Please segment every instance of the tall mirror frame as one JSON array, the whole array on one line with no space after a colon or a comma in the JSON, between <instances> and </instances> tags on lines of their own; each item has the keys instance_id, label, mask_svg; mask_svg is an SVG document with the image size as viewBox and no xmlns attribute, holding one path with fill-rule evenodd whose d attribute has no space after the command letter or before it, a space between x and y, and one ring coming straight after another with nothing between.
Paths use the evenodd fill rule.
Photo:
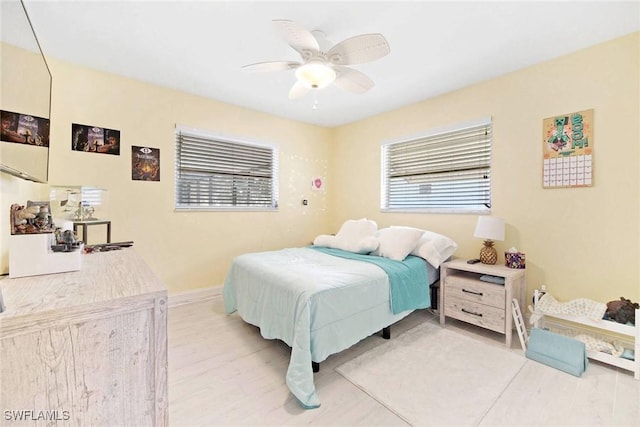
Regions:
<instances>
[{"instance_id":1,"label":"tall mirror frame","mask_svg":"<svg viewBox=\"0 0 640 427\"><path fill-rule=\"evenodd\" d=\"M0 5L0 104L2 127L0 142L0 171L25 179L37 182L46 183L48 179L49 149L49 123L50 117L52 76L35 31L23 0L1 0Z\"/></svg>"}]
</instances>

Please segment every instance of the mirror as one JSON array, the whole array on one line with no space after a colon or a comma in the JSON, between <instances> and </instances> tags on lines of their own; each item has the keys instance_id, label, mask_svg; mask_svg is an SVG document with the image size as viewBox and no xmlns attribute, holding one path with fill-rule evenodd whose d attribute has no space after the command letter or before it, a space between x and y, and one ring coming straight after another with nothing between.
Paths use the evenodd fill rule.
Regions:
<instances>
[{"instance_id":1,"label":"mirror","mask_svg":"<svg viewBox=\"0 0 640 427\"><path fill-rule=\"evenodd\" d=\"M48 178L49 128L51 89L51 74L22 0L1 0L0 8L0 104L2 128L0 146L0 171L31 181L46 183Z\"/></svg>"}]
</instances>

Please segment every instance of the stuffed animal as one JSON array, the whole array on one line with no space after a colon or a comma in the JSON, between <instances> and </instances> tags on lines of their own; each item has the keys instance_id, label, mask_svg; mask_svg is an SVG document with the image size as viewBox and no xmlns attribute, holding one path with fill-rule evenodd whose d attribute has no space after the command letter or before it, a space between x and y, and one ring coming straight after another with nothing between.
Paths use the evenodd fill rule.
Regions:
<instances>
[{"instance_id":1,"label":"stuffed animal","mask_svg":"<svg viewBox=\"0 0 640 427\"><path fill-rule=\"evenodd\" d=\"M33 233L37 231L37 227L30 222L34 219L40 210L39 206L26 207L16 204L12 204L10 208L11 214L11 234L22 234Z\"/></svg>"},{"instance_id":2,"label":"stuffed animal","mask_svg":"<svg viewBox=\"0 0 640 427\"><path fill-rule=\"evenodd\" d=\"M612 301L608 302L607 305L606 317L618 323L624 324L631 323L635 325L635 309L640 308L640 305L637 303L633 303L628 299L621 297L620 300Z\"/></svg>"},{"instance_id":3,"label":"stuffed animal","mask_svg":"<svg viewBox=\"0 0 640 427\"><path fill-rule=\"evenodd\" d=\"M28 219L34 219L40 211L40 206L34 206L26 207L22 206L14 205L13 204L12 209L14 213L14 223L17 225L22 224L26 224Z\"/></svg>"}]
</instances>

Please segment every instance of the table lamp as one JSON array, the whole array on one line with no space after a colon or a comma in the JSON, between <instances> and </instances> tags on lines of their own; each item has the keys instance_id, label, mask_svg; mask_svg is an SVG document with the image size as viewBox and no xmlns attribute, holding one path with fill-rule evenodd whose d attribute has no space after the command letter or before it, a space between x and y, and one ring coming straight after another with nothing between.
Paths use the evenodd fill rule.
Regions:
<instances>
[{"instance_id":1,"label":"table lamp","mask_svg":"<svg viewBox=\"0 0 640 427\"><path fill-rule=\"evenodd\" d=\"M480 252L480 261L484 264L496 264L497 260L497 253L493 246L495 240L503 241L505 236L505 226L504 221L500 218L488 216L479 216L474 234L474 237L485 239L484 244Z\"/></svg>"}]
</instances>

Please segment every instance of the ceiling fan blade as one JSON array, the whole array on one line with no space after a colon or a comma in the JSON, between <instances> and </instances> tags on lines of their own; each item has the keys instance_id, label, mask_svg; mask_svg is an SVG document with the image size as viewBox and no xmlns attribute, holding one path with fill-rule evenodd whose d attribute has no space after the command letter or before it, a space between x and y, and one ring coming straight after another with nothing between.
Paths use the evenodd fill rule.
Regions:
<instances>
[{"instance_id":1,"label":"ceiling fan blade","mask_svg":"<svg viewBox=\"0 0 640 427\"><path fill-rule=\"evenodd\" d=\"M308 59L317 54L319 50L319 46L318 42L310 32L300 25L295 22L288 20L272 20L279 34L290 46L301 54L304 59Z\"/></svg>"},{"instance_id":2,"label":"ceiling fan blade","mask_svg":"<svg viewBox=\"0 0 640 427\"><path fill-rule=\"evenodd\" d=\"M380 58L386 55L390 52L390 48L385 38L380 34L365 34L347 39L335 45L327 53L327 57L330 62L337 65L346 65L359 64L372 61Z\"/></svg>"},{"instance_id":3,"label":"ceiling fan blade","mask_svg":"<svg viewBox=\"0 0 640 427\"><path fill-rule=\"evenodd\" d=\"M265 72L280 71L284 71L298 67L301 64L297 62L283 61L271 61L269 62L264 62L246 65L241 67L241 69L247 72Z\"/></svg>"},{"instance_id":4,"label":"ceiling fan blade","mask_svg":"<svg viewBox=\"0 0 640 427\"><path fill-rule=\"evenodd\" d=\"M289 99L292 100L303 96L309 91L309 87L299 81L295 81L297 82L291 87L289 94Z\"/></svg>"},{"instance_id":5,"label":"ceiling fan blade","mask_svg":"<svg viewBox=\"0 0 640 427\"><path fill-rule=\"evenodd\" d=\"M334 82L334 84L343 90L358 94L361 94L366 92L374 86L374 82L368 77L359 71L346 67L335 66L334 68L338 74Z\"/></svg>"}]
</instances>

